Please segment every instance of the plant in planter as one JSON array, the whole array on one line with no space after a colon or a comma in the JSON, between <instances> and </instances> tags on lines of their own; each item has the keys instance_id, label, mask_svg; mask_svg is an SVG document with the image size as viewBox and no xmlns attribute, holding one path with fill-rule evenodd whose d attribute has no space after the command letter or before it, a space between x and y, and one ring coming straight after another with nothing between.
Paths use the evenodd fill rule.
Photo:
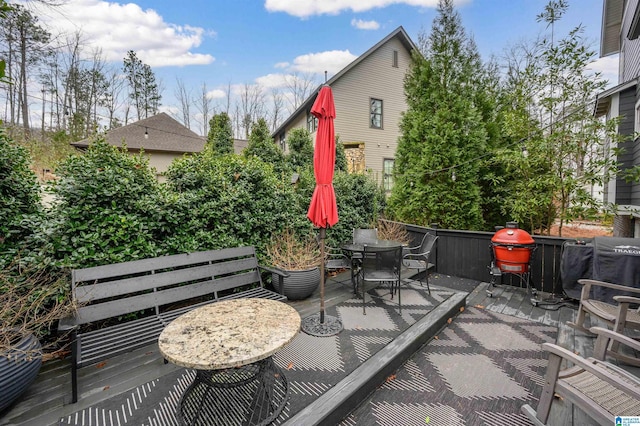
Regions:
<instances>
[{"instance_id":1,"label":"plant in planter","mask_svg":"<svg viewBox=\"0 0 640 426\"><path fill-rule=\"evenodd\" d=\"M281 233L272 236L271 240L266 249L268 262L275 267L285 272L289 276L283 277L282 289L279 288L279 277L275 274L271 275L274 288L292 300L308 298L318 286L320 281L320 273L319 266L322 259L316 239L312 235L300 236L290 229L286 229Z\"/></svg>"},{"instance_id":2,"label":"plant in planter","mask_svg":"<svg viewBox=\"0 0 640 426\"><path fill-rule=\"evenodd\" d=\"M56 346L58 339L50 337L49 329L57 320L70 312L71 307L64 303L64 297L61 291L65 283L61 277L53 277L44 271L17 273L9 268L0 269L0 412L11 405L28 387L36 379L42 363L44 353L50 346ZM41 337L45 346L41 345Z\"/></svg>"}]
</instances>

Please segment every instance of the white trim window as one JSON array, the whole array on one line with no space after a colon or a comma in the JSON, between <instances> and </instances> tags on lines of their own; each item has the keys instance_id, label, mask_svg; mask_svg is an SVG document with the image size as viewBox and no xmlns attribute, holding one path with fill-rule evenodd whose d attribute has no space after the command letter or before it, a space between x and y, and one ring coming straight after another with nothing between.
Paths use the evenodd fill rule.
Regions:
<instances>
[{"instance_id":1,"label":"white trim window","mask_svg":"<svg viewBox=\"0 0 640 426\"><path fill-rule=\"evenodd\" d=\"M383 101L379 99L371 98L370 101L370 128L383 129Z\"/></svg>"}]
</instances>

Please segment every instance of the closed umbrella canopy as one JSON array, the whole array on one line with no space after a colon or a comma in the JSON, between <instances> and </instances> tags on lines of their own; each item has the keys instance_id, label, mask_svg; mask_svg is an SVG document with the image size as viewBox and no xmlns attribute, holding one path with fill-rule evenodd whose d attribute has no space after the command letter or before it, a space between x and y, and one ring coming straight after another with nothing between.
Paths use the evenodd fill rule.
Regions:
<instances>
[{"instance_id":1,"label":"closed umbrella canopy","mask_svg":"<svg viewBox=\"0 0 640 426\"><path fill-rule=\"evenodd\" d=\"M312 114L318 118L318 127L316 137L314 153L314 171L316 184L307 215L310 220L316 227L325 228L335 225L338 221L338 217L335 194L333 186L333 180L335 160L335 138L334 127L335 109L332 91L329 86L323 86L320 91L311 110Z\"/></svg>"},{"instance_id":2,"label":"closed umbrella canopy","mask_svg":"<svg viewBox=\"0 0 640 426\"><path fill-rule=\"evenodd\" d=\"M334 127L335 109L331 87L325 85L321 89L310 112L319 119L314 152L314 171L316 184L307 215L314 225L320 229L319 234L321 255L323 260L320 265L320 315L313 315L306 318L302 321L302 330L314 336L330 336L339 333L343 327L339 319L325 314L324 301L324 266L326 229L338 223L338 217L335 194L333 186L333 180L335 160L335 142Z\"/></svg>"}]
</instances>

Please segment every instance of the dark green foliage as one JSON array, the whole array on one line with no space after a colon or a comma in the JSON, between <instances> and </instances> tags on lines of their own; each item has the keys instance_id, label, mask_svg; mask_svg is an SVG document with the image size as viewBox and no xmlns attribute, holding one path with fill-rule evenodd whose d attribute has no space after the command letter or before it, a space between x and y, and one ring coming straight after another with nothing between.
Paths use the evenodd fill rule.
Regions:
<instances>
[{"instance_id":1,"label":"dark green foliage","mask_svg":"<svg viewBox=\"0 0 640 426\"><path fill-rule=\"evenodd\" d=\"M170 250L182 250L186 248L193 250L213 249L243 245L255 245L261 254L271 235L287 227L309 233L312 224L306 219L306 207L295 193L289 179L280 179L271 165L253 156L245 158L236 155L214 156L204 153L194 156L185 158L173 164L167 174L171 189L179 194L176 204L180 206L183 216L190 218L187 223L179 224L173 239L167 242Z\"/></svg>"},{"instance_id":2,"label":"dark green foliage","mask_svg":"<svg viewBox=\"0 0 640 426\"><path fill-rule=\"evenodd\" d=\"M287 156L287 161L294 169L298 169L302 167L313 167L314 155L314 148L312 139L308 131L302 128L291 129L286 140L289 146L289 153Z\"/></svg>"},{"instance_id":3,"label":"dark green foliage","mask_svg":"<svg viewBox=\"0 0 640 426\"><path fill-rule=\"evenodd\" d=\"M476 47L464 31L458 14L454 11L451 0L444 0L439 3L438 12L429 39L423 39L424 57L416 54L405 82L408 109L403 116L400 127L402 132L397 149L394 170L394 186L389 200L388 215L400 221L422 225L437 223L442 227L458 229L482 229L481 190L479 184L479 164L477 160L485 151L487 142L487 129L483 121L483 111L480 92L484 88L475 78L483 69Z\"/></svg>"},{"instance_id":4,"label":"dark green foliage","mask_svg":"<svg viewBox=\"0 0 640 426\"><path fill-rule=\"evenodd\" d=\"M340 171L347 172L348 165L346 156L344 146L340 141L338 135L336 135L336 155L335 170Z\"/></svg>"},{"instance_id":5,"label":"dark green foliage","mask_svg":"<svg viewBox=\"0 0 640 426\"><path fill-rule=\"evenodd\" d=\"M157 183L145 157L129 155L125 150L109 146L100 135L84 155L71 156L57 170L60 178L52 188L57 200L51 212L51 222L47 225L46 250L49 255L66 266L81 267L126 261L138 258L151 257L159 253L153 233L159 224L154 223L151 212L157 208Z\"/></svg>"},{"instance_id":6,"label":"dark green foliage","mask_svg":"<svg viewBox=\"0 0 640 426\"><path fill-rule=\"evenodd\" d=\"M284 160L284 155L282 151L275 143L270 134L269 127L264 119L260 119L252 127L247 148L244 150L243 155L247 158L252 157L258 157L263 161L271 164L278 169L282 168Z\"/></svg>"},{"instance_id":7,"label":"dark green foliage","mask_svg":"<svg viewBox=\"0 0 640 426\"><path fill-rule=\"evenodd\" d=\"M41 213L40 195L39 188L35 175L29 166L30 160L27 151L23 148L15 145L6 133L4 128L0 126L0 257L15 252L20 249L24 238L31 232L27 218Z\"/></svg>"},{"instance_id":8,"label":"dark green foliage","mask_svg":"<svg viewBox=\"0 0 640 426\"><path fill-rule=\"evenodd\" d=\"M210 129L207 136L207 145L211 147L215 155L223 155L233 153L233 133L231 121L227 113L223 112L222 113L214 115L209 122Z\"/></svg>"}]
</instances>

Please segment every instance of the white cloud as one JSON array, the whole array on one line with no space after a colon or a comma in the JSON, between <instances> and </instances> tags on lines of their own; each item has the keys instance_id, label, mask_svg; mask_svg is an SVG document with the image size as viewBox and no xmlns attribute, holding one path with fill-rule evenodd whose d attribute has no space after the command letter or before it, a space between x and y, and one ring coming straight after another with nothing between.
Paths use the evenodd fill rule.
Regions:
<instances>
[{"instance_id":1,"label":"white cloud","mask_svg":"<svg viewBox=\"0 0 640 426\"><path fill-rule=\"evenodd\" d=\"M73 34L80 31L82 38L88 45L99 46L105 59L109 61L122 61L128 50L134 50L140 60L151 66L177 66L211 64L216 58L208 54L194 53L190 50L199 47L205 37L216 36L213 31L187 25L183 26L165 22L162 16L152 9L144 10L134 3L122 4L96 0L69 0L54 8L45 8L34 6L41 21L49 26L67 34Z\"/></svg>"},{"instance_id":2,"label":"white cloud","mask_svg":"<svg viewBox=\"0 0 640 426\"><path fill-rule=\"evenodd\" d=\"M208 99L224 99L227 95L225 91L220 89L213 89L215 90L208 91L206 95Z\"/></svg>"},{"instance_id":3,"label":"white cloud","mask_svg":"<svg viewBox=\"0 0 640 426\"><path fill-rule=\"evenodd\" d=\"M289 67L290 65L290 63L288 62L279 62L274 65L275 68L281 68L285 69Z\"/></svg>"},{"instance_id":4,"label":"white cloud","mask_svg":"<svg viewBox=\"0 0 640 426\"><path fill-rule=\"evenodd\" d=\"M255 82L262 87L268 89L277 88L281 88L286 86L287 75L278 73L274 73L256 78Z\"/></svg>"},{"instance_id":5,"label":"white cloud","mask_svg":"<svg viewBox=\"0 0 640 426\"><path fill-rule=\"evenodd\" d=\"M601 72L603 79L608 80L607 87L612 87L618 84L618 79L619 55L613 55L600 58L593 62L588 65L588 69L590 69L596 72Z\"/></svg>"},{"instance_id":6,"label":"white cloud","mask_svg":"<svg viewBox=\"0 0 640 426\"><path fill-rule=\"evenodd\" d=\"M358 57L350 53L349 50L334 50L332 51L328 51L316 53L312 53L299 56L294 59L293 63L290 67L290 70L305 73L314 73L323 74L326 70L329 75L334 75Z\"/></svg>"},{"instance_id":7,"label":"white cloud","mask_svg":"<svg viewBox=\"0 0 640 426\"><path fill-rule=\"evenodd\" d=\"M359 19L355 19L355 18L351 20L351 25L356 28L358 29L365 30L376 30L380 28L380 24L376 21L374 20L370 21L366 21Z\"/></svg>"},{"instance_id":8,"label":"white cloud","mask_svg":"<svg viewBox=\"0 0 640 426\"><path fill-rule=\"evenodd\" d=\"M405 4L411 6L433 8L437 7L438 0L335 0L331 1L313 0L265 0L265 9L270 12L284 12L296 17L305 18L315 15L335 15L348 10L355 12L363 12L378 8L383 8L395 4ZM460 4L466 2L466 0L454 2Z\"/></svg>"}]
</instances>

